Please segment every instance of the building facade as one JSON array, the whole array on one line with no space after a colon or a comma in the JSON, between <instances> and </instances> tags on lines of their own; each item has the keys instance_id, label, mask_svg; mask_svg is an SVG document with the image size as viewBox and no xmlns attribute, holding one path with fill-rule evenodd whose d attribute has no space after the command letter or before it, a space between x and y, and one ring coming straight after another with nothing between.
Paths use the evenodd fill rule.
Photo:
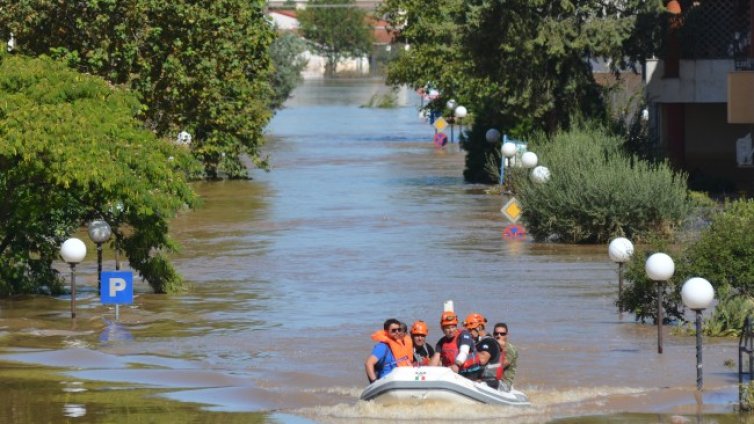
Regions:
<instances>
[{"instance_id":1,"label":"building facade","mask_svg":"<svg viewBox=\"0 0 754 424\"><path fill-rule=\"evenodd\" d=\"M752 141L754 122L754 58L751 26L754 0L710 0L682 1L672 0L667 3L667 20L663 58L648 60L644 74L646 99L650 113L651 134L676 167L690 172L692 188L720 191L743 191L754 192L754 147Z\"/></svg>"}]
</instances>

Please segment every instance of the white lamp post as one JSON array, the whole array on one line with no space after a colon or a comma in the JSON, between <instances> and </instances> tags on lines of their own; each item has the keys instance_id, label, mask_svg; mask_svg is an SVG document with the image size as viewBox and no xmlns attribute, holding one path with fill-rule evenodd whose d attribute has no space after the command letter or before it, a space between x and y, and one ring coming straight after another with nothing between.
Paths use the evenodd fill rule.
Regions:
<instances>
[{"instance_id":1,"label":"white lamp post","mask_svg":"<svg viewBox=\"0 0 754 424\"><path fill-rule=\"evenodd\" d=\"M63 243L60 250L60 254L64 261L70 265L71 271L71 318L76 318L76 291L75 270L75 266L83 260L86 255L86 246L80 239L74 238L70 238Z\"/></svg>"},{"instance_id":2,"label":"white lamp post","mask_svg":"<svg viewBox=\"0 0 754 424\"><path fill-rule=\"evenodd\" d=\"M457 119L459 126L459 137L463 130L462 121L463 117L464 119L467 115L467 110L464 106L458 105L454 110L454 116L456 121Z\"/></svg>"},{"instance_id":3,"label":"white lamp post","mask_svg":"<svg viewBox=\"0 0 754 424\"><path fill-rule=\"evenodd\" d=\"M634 252L634 247L631 241L623 237L619 237L614 239L609 243L608 252L610 259L614 262L618 264L618 271L619 289L618 298L620 299L622 295L623 281L623 265L630 260Z\"/></svg>"},{"instance_id":4,"label":"white lamp post","mask_svg":"<svg viewBox=\"0 0 754 424\"><path fill-rule=\"evenodd\" d=\"M517 148L516 144L512 142L504 142L501 146L501 151L503 158L501 159L503 163L501 163L501 173L500 184L508 186L508 179L507 175L509 172L510 167L512 158L516 155ZM505 188L509 191L509 186Z\"/></svg>"},{"instance_id":5,"label":"white lamp post","mask_svg":"<svg viewBox=\"0 0 754 424\"><path fill-rule=\"evenodd\" d=\"M109 224L103 220L94 220L88 224L88 234L91 240L95 242L97 247L97 272L98 292L101 288L102 258L102 244L110 239L112 233Z\"/></svg>"},{"instance_id":6,"label":"white lamp post","mask_svg":"<svg viewBox=\"0 0 754 424\"><path fill-rule=\"evenodd\" d=\"M702 360L702 311L708 307L714 297L714 290L710 282L703 278L695 277L686 281L683 286L681 292L682 301L686 306L695 311L696 345L697 373L697 390L703 391Z\"/></svg>"},{"instance_id":7,"label":"white lamp post","mask_svg":"<svg viewBox=\"0 0 754 424\"><path fill-rule=\"evenodd\" d=\"M673 260L666 253L655 253L648 258L645 264L645 270L648 278L658 283L657 296L657 301L658 349L659 354L663 354L662 341L662 329L663 317L662 294L663 290L662 283L670 279L673 275L675 270Z\"/></svg>"},{"instance_id":8,"label":"white lamp post","mask_svg":"<svg viewBox=\"0 0 754 424\"><path fill-rule=\"evenodd\" d=\"M446 102L446 106L455 116L455 109L457 105L457 102L453 99L451 99ZM451 143L455 142L454 141L454 129L455 119L456 118L452 117L451 118L447 120L450 122L451 134Z\"/></svg>"}]
</instances>

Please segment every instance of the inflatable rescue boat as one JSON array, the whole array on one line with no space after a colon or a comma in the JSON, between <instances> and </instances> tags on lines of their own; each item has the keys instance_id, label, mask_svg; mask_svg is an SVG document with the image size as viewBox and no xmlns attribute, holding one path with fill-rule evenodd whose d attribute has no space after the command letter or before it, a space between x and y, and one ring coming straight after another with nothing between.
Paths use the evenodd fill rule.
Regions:
<instances>
[{"instance_id":1,"label":"inflatable rescue boat","mask_svg":"<svg viewBox=\"0 0 754 424\"><path fill-rule=\"evenodd\" d=\"M446 401L471 404L480 403L498 405L530 405L528 398L523 392L513 389L507 392L491 388L483 382L476 382L454 373L451 369L443 367L424 366L426 367L397 367L387 375L367 386L360 396L360 400L371 400L384 404L399 403L409 401Z\"/></svg>"}]
</instances>

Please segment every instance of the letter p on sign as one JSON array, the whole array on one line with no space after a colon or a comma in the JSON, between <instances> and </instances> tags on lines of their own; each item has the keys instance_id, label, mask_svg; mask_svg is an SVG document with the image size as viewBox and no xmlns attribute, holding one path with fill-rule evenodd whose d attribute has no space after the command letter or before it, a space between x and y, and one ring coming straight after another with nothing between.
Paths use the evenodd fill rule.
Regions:
<instances>
[{"instance_id":1,"label":"letter p on sign","mask_svg":"<svg viewBox=\"0 0 754 424\"><path fill-rule=\"evenodd\" d=\"M101 280L101 300L102 304L133 304L133 274L129 271L107 271L102 273Z\"/></svg>"}]
</instances>

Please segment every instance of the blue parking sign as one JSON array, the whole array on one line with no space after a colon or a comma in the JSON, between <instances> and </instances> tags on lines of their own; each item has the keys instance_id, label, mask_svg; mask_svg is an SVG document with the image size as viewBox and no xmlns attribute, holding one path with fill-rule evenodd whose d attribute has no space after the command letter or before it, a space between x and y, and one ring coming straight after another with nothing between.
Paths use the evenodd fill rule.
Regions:
<instances>
[{"instance_id":1,"label":"blue parking sign","mask_svg":"<svg viewBox=\"0 0 754 424\"><path fill-rule=\"evenodd\" d=\"M104 271L101 275L101 304L133 304L133 273L129 271Z\"/></svg>"}]
</instances>

